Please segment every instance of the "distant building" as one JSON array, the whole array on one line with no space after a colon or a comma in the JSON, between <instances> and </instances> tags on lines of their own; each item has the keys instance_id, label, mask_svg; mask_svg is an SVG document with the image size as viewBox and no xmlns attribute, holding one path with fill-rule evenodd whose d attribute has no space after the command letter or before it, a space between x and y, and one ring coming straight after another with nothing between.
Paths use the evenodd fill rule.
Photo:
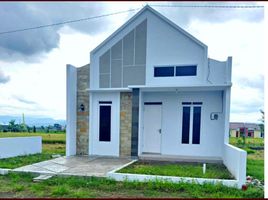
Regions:
<instances>
[{"instance_id":1,"label":"distant building","mask_svg":"<svg viewBox=\"0 0 268 200\"><path fill-rule=\"evenodd\" d=\"M263 133L261 131L259 124L254 123L250 123L234 122L230 122L230 137L241 137L244 132L246 137L257 138L263 138Z\"/></svg>"}]
</instances>

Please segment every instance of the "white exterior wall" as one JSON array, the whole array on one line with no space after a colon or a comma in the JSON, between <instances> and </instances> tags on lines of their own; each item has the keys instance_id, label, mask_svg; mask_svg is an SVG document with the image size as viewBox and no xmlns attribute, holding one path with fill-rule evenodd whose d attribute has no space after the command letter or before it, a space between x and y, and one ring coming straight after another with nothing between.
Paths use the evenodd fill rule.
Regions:
<instances>
[{"instance_id":1,"label":"white exterior wall","mask_svg":"<svg viewBox=\"0 0 268 200\"><path fill-rule=\"evenodd\" d=\"M149 92L143 93L143 101L142 105L144 105L144 102L162 102L162 136L161 153L164 155L193 156L214 157L221 158L223 153L224 122L225 118L224 113L219 113L219 117L218 120L211 120L209 115L213 112L222 112L222 91L211 91L205 92L181 92L177 93L173 92ZM181 144L182 128L182 102L203 102L203 105L201 107L201 121L200 140L200 144ZM140 139L144 133L143 133L141 128ZM140 123L144 122L140 119ZM139 143L142 145L144 143ZM141 149L140 153L143 151Z\"/></svg>"},{"instance_id":2,"label":"white exterior wall","mask_svg":"<svg viewBox=\"0 0 268 200\"><path fill-rule=\"evenodd\" d=\"M228 57L226 61L218 61L213 59L209 59L208 62L208 73L207 77L208 81L212 84L230 84L231 82L232 58L230 57Z\"/></svg>"},{"instance_id":3,"label":"white exterior wall","mask_svg":"<svg viewBox=\"0 0 268 200\"><path fill-rule=\"evenodd\" d=\"M203 85L209 83L206 81L207 73L207 46L202 46L175 28L159 17L147 10L139 15L134 21L132 19L125 27L112 37L99 48L95 51L94 49L90 55L91 66L90 71L90 89L99 89L99 58L109 49L144 20L147 19L147 27L146 72L146 86L155 86L162 85L160 86L182 85L197 84ZM154 67L160 65L197 65L197 76L179 77L153 77Z\"/></svg>"},{"instance_id":4,"label":"white exterior wall","mask_svg":"<svg viewBox=\"0 0 268 200\"><path fill-rule=\"evenodd\" d=\"M67 114L66 119L67 124L66 131L66 156L69 156L76 155L76 129L77 115L76 111L77 99L77 70L74 66L70 65L67 65L66 71L67 77L66 82L67 80L66 87L66 100L67 98L66 106L67 104L66 113Z\"/></svg>"},{"instance_id":5,"label":"white exterior wall","mask_svg":"<svg viewBox=\"0 0 268 200\"><path fill-rule=\"evenodd\" d=\"M241 187L246 181L246 169L247 155L246 151L243 150L226 143L224 145L223 157L223 161L225 165L232 174L238 181L238 187L242 188Z\"/></svg>"},{"instance_id":6,"label":"white exterior wall","mask_svg":"<svg viewBox=\"0 0 268 200\"><path fill-rule=\"evenodd\" d=\"M120 92L91 92L90 103L91 108L90 121L90 137L89 142L90 140L89 153L91 155L100 155L115 156L119 156L119 152L120 130ZM111 142L100 142L99 139L99 101L112 101L111 116Z\"/></svg>"},{"instance_id":7,"label":"white exterior wall","mask_svg":"<svg viewBox=\"0 0 268 200\"><path fill-rule=\"evenodd\" d=\"M147 44L146 67L146 86L162 86L179 85L200 84L204 84L205 80L205 76L207 65L207 49L198 44L191 39L168 24L151 13L149 12L147 22ZM197 76L173 77L154 77L154 66L159 66L163 66L172 65L197 65Z\"/></svg>"},{"instance_id":8,"label":"white exterior wall","mask_svg":"<svg viewBox=\"0 0 268 200\"><path fill-rule=\"evenodd\" d=\"M0 138L0 159L5 158L20 156L25 155L40 153L42 152L42 137L40 136L35 136L31 137L16 137L4 138Z\"/></svg>"}]
</instances>

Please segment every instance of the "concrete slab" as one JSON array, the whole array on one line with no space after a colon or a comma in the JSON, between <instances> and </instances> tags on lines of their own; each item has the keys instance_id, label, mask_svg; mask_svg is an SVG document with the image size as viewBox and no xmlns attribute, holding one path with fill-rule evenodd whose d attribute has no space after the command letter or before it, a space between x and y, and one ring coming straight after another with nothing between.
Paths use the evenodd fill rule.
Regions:
<instances>
[{"instance_id":1,"label":"concrete slab","mask_svg":"<svg viewBox=\"0 0 268 200\"><path fill-rule=\"evenodd\" d=\"M59 164L69 167L74 167L85 164L95 159L96 159L96 157L81 156L77 157L65 157L57 158L50 161L57 164Z\"/></svg>"},{"instance_id":2,"label":"concrete slab","mask_svg":"<svg viewBox=\"0 0 268 200\"><path fill-rule=\"evenodd\" d=\"M46 180L47 180L52 177L54 176L52 175L41 175L39 176L34 178L33 181L36 182L40 182Z\"/></svg>"},{"instance_id":3,"label":"concrete slab","mask_svg":"<svg viewBox=\"0 0 268 200\"><path fill-rule=\"evenodd\" d=\"M5 175L9 173L10 169L4 169L0 168L0 175Z\"/></svg>"},{"instance_id":4,"label":"concrete slab","mask_svg":"<svg viewBox=\"0 0 268 200\"><path fill-rule=\"evenodd\" d=\"M56 173L62 172L68 169L69 169L69 167L62 165L56 164L52 162L51 163L45 166L43 166L43 168L48 170L51 171L55 172Z\"/></svg>"},{"instance_id":5,"label":"concrete slab","mask_svg":"<svg viewBox=\"0 0 268 200\"><path fill-rule=\"evenodd\" d=\"M44 168L32 165L29 165L21 167L11 170L11 171L18 172L28 172L40 174L56 174L55 172L45 169Z\"/></svg>"},{"instance_id":6,"label":"concrete slab","mask_svg":"<svg viewBox=\"0 0 268 200\"><path fill-rule=\"evenodd\" d=\"M94 156L90 157L86 156L73 156L71 157L62 157L50 160L37 163L14 169L13 171L22 172L30 172L42 174L58 175L79 176L88 176L107 177L107 172L111 171L132 161L131 159L120 158L108 157L100 157Z\"/></svg>"}]
</instances>

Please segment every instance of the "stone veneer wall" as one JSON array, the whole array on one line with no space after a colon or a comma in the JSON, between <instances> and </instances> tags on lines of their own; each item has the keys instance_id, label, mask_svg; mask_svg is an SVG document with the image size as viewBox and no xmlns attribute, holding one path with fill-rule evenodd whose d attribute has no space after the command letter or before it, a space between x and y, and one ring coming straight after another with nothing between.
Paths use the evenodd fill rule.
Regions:
<instances>
[{"instance_id":1,"label":"stone veneer wall","mask_svg":"<svg viewBox=\"0 0 268 200\"><path fill-rule=\"evenodd\" d=\"M120 156L124 157L129 156L131 156L131 143L132 115L132 93L130 92L121 92L120 97Z\"/></svg>"},{"instance_id":2,"label":"stone veneer wall","mask_svg":"<svg viewBox=\"0 0 268 200\"><path fill-rule=\"evenodd\" d=\"M76 154L79 155L88 155L89 141L89 90L85 90L89 88L89 70L90 64L77 68L77 133L76 150ZM82 104L83 104L85 109L84 111L81 111L80 106Z\"/></svg>"}]
</instances>

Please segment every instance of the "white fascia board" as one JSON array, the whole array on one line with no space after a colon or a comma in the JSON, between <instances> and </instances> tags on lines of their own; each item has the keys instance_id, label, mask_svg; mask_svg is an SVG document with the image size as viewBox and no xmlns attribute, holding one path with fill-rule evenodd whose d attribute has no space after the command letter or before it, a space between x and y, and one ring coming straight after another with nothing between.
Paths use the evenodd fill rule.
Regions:
<instances>
[{"instance_id":1,"label":"white fascia board","mask_svg":"<svg viewBox=\"0 0 268 200\"><path fill-rule=\"evenodd\" d=\"M172 85L168 86L158 85L151 86L139 85L133 85L127 87L129 88L142 88L140 89L145 88L149 88L147 89L154 88L168 88L166 89L171 88L201 88L199 87L205 88L222 87L231 87L232 85L232 83L228 84L221 84L217 85L215 84L211 85L213 84L208 85L210 84L203 85L205 84L193 85Z\"/></svg>"},{"instance_id":2,"label":"white fascia board","mask_svg":"<svg viewBox=\"0 0 268 200\"><path fill-rule=\"evenodd\" d=\"M85 90L87 91L92 92L127 92L131 92L133 88L148 89L207 89L214 89L212 88L218 89L222 89L227 88L232 86L232 84L227 84L223 85L202 85L180 86L165 86L161 85L155 86L135 85L128 86L128 88L108 88L92 89L89 88Z\"/></svg>"},{"instance_id":3,"label":"white fascia board","mask_svg":"<svg viewBox=\"0 0 268 200\"><path fill-rule=\"evenodd\" d=\"M132 88L141 88L139 89L143 92L167 92L165 91L174 92L178 92L195 91L221 91L231 87L231 85L215 85L211 86L205 85L200 85L198 86L129 86Z\"/></svg>"},{"instance_id":4,"label":"white fascia board","mask_svg":"<svg viewBox=\"0 0 268 200\"><path fill-rule=\"evenodd\" d=\"M226 63L226 61L222 61L211 58L207 58L209 59L207 60L214 61L222 63Z\"/></svg>"},{"instance_id":5,"label":"white fascia board","mask_svg":"<svg viewBox=\"0 0 268 200\"><path fill-rule=\"evenodd\" d=\"M133 90L130 88L107 88L93 89L88 89L90 88L86 89L86 91L93 92L118 92L122 91L122 92L126 91L124 92L129 92Z\"/></svg>"}]
</instances>

